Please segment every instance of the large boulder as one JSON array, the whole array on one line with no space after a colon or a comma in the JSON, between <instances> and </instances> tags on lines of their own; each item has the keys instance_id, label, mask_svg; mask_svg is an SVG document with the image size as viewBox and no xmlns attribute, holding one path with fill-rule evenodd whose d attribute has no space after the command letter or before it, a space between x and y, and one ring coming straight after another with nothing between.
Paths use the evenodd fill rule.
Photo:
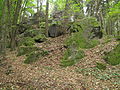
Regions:
<instances>
[{"instance_id":1,"label":"large boulder","mask_svg":"<svg viewBox=\"0 0 120 90\"><path fill-rule=\"evenodd\" d=\"M91 38L96 38L94 37L101 39L103 36L103 32L102 34L101 27L99 26L97 27L93 27L92 31L90 32L92 33Z\"/></svg>"},{"instance_id":2,"label":"large boulder","mask_svg":"<svg viewBox=\"0 0 120 90\"><path fill-rule=\"evenodd\" d=\"M49 37L55 37L59 36L63 34L63 31L62 26L54 24L50 26L48 32Z\"/></svg>"},{"instance_id":3,"label":"large boulder","mask_svg":"<svg viewBox=\"0 0 120 90\"><path fill-rule=\"evenodd\" d=\"M43 42L47 40L46 36L44 34L40 34L34 37L35 42L39 43Z\"/></svg>"}]
</instances>

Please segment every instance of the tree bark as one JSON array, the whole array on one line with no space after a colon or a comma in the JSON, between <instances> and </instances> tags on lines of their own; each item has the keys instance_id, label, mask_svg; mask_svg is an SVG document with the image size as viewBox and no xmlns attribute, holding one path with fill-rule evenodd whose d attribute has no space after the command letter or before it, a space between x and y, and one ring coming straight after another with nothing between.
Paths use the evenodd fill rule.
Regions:
<instances>
[{"instance_id":1,"label":"tree bark","mask_svg":"<svg viewBox=\"0 0 120 90\"><path fill-rule=\"evenodd\" d=\"M11 50L14 50L16 47L16 33L17 35L16 31L17 33L16 27L17 21L18 23L19 16L20 12L19 14L21 8L22 2L22 0L18 0L17 2L17 6L16 6L14 15L12 28L11 33L10 37L11 35Z\"/></svg>"},{"instance_id":2,"label":"tree bark","mask_svg":"<svg viewBox=\"0 0 120 90\"><path fill-rule=\"evenodd\" d=\"M45 23L46 29L46 35L48 38L48 28L49 30L48 23L48 18L49 6L49 0L47 0L46 3L46 25Z\"/></svg>"}]
</instances>

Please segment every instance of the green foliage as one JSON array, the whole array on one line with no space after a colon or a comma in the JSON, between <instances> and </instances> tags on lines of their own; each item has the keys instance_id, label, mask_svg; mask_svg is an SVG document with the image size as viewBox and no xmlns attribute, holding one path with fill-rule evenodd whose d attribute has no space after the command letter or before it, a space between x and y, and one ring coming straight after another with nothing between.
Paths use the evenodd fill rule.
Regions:
<instances>
[{"instance_id":1,"label":"green foliage","mask_svg":"<svg viewBox=\"0 0 120 90\"><path fill-rule=\"evenodd\" d=\"M81 68L83 69L79 68L75 71L77 72L87 76L89 75L90 76L91 75L95 77L96 79L101 80L110 80L114 83L115 83L114 80L113 81L110 79L115 79L118 80L120 78L119 69L117 70L118 69L114 70L106 70L108 69L104 70L101 70L95 67L91 67L93 68L84 68L86 69Z\"/></svg>"},{"instance_id":2,"label":"green foliage","mask_svg":"<svg viewBox=\"0 0 120 90\"><path fill-rule=\"evenodd\" d=\"M111 17L116 16L116 15L120 15L120 0L117 4L113 5L112 9L111 7L109 13L107 14Z\"/></svg>"},{"instance_id":3,"label":"green foliage","mask_svg":"<svg viewBox=\"0 0 120 90\"><path fill-rule=\"evenodd\" d=\"M104 44L110 42L112 40L113 36L107 35L103 38L104 42L101 42Z\"/></svg>"},{"instance_id":4,"label":"green foliage","mask_svg":"<svg viewBox=\"0 0 120 90\"><path fill-rule=\"evenodd\" d=\"M53 3L54 2L54 5L56 5L58 10L63 10L65 7L65 1L67 0L56 0L54 1L51 2Z\"/></svg>"},{"instance_id":5,"label":"green foliage","mask_svg":"<svg viewBox=\"0 0 120 90\"><path fill-rule=\"evenodd\" d=\"M19 46L33 46L35 42L33 38L29 37L25 37L19 42Z\"/></svg>"},{"instance_id":6,"label":"green foliage","mask_svg":"<svg viewBox=\"0 0 120 90\"><path fill-rule=\"evenodd\" d=\"M29 13L34 14L34 9L32 9L36 6L34 2L34 0L27 0L25 10L28 14ZM32 7L33 7L33 8L29 8ZM27 14L26 13L26 15L27 15Z\"/></svg>"},{"instance_id":7,"label":"green foliage","mask_svg":"<svg viewBox=\"0 0 120 90\"><path fill-rule=\"evenodd\" d=\"M19 47L17 56L19 56L29 54L34 51L42 50L40 49L42 48L38 48L33 46L21 46L23 47Z\"/></svg>"},{"instance_id":8,"label":"green foliage","mask_svg":"<svg viewBox=\"0 0 120 90\"><path fill-rule=\"evenodd\" d=\"M47 40L46 36L42 34L38 35L34 37L35 42L39 42L37 43L43 42Z\"/></svg>"},{"instance_id":9,"label":"green foliage","mask_svg":"<svg viewBox=\"0 0 120 90\"><path fill-rule=\"evenodd\" d=\"M81 27L85 30L89 30L89 28L96 27L100 26L100 21L99 23L95 17L86 17L84 18L80 21Z\"/></svg>"},{"instance_id":10,"label":"green foliage","mask_svg":"<svg viewBox=\"0 0 120 90\"><path fill-rule=\"evenodd\" d=\"M92 48L100 43L99 42L98 40L93 40L95 39L89 40L89 39L85 37L83 33L85 32L83 30L85 29L82 30L81 26L77 25L76 24L76 28L75 25L74 26L74 30L75 28L79 31L79 32L74 33L67 39L65 43L66 43L66 47L67 45L68 47L61 62L61 66L65 66L64 67L73 65L85 56L83 50L82 52L81 48L84 49Z\"/></svg>"},{"instance_id":11,"label":"green foliage","mask_svg":"<svg viewBox=\"0 0 120 90\"><path fill-rule=\"evenodd\" d=\"M118 41L120 41L120 34L119 36L115 36L115 39Z\"/></svg>"},{"instance_id":12,"label":"green foliage","mask_svg":"<svg viewBox=\"0 0 120 90\"><path fill-rule=\"evenodd\" d=\"M92 31L94 27L99 27L100 25L100 21L99 23L95 17L84 17L84 18L76 20L75 23L74 21L72 25L71 23L71 30L69 31L73 32L72 31L76 32L76 31L80 32L83 31L82 34L83 36L84 34L84 38L89 39L93 36L94 36L94 35L93 31Z\"/></svg>"},{"instance_id":13,"label":"green foliage","mask_svg":"<svg viewBox=\"0 0 120 90\"><path fill-rule=\"evenodd\" d=\"M24 63L29 64L34 62L38 60L39 58L44 56L48 54L48 52L43 50L42 51L38 51L32 52L28 55L24 62Z\"/></svg>"},{"instance_id":14,"label":"green foliage","mask_svg":"<svg viewBox=\"0 0 120 90\"><path fill-rule=\"evenodd\" d=\"M96 67L101 70L105 70L106 68L106 64L101 63L97 63Z\"/></svg>"},{"instance_id":15,"label":"green foliage","mask_svg":"<svg viewBox=\"0 0 120 90\"><path fill-rule=\"evenodd\" d=\"M0 6L1 4L0 9L0 22L1 20L2 14L3 6L4 8L3 4L3 0L0 0Z\"/></svg>"},{"instance_id":16,"label":"green foliage","mask_svg":"<svg viewBox=\"0 0 120 90\"><path fill-rule=\"evenodd\" d=\"M39 24L40 28L45 28L45 22L42 22Z\"/></svg>"},{"instance_id":17,"label":"green foliage","mask_svg":"<svg viewBox=\"0 0 120 90\"><path fill-rule=\"evenodd\" d=\"M33 52L25 59L24 63L29 64L36 61L40 58L41 54L40 52Z\"/></svg>"},{"instance_id":18,"label":"green foliage","mask_svg":"<svg viewBox=\"0 0 120 90\"><path fill-rule=\"evenodd\" d=\"M24 36L27 37L31 37L32 38L42 33L38 30L34 29L30 30L25 31Z\"/></svg>"},{"instance_id":19,"label":"green foliage","mask_svg":"<svg viewBox=\"0 0 120 90\"><path fill-rule=\"evenodd\" d=\"M75 46L79 48L77 49L81 48L85 49L94 47L95 46L99 44L99 41L97 40L88 40L88 39L84 37L82 32L79 32L75 33L71 36L70 36L66 42L66 45L69 46L73 45L73 44L77 45Z\"/></svg>"},{"instance_id":20,"label":"green foliage","mask_svg":"<svg viewBox=\"0 0 120 90\"><path fill-rule=\"evenodd\" d=\"M111 51L112 52L106 53L106 56L105 54L104 59L107 63L112 65L116 65L120 64L120 44L119 44L115 47L116 48Z\"/></svg>"}]
</instances>

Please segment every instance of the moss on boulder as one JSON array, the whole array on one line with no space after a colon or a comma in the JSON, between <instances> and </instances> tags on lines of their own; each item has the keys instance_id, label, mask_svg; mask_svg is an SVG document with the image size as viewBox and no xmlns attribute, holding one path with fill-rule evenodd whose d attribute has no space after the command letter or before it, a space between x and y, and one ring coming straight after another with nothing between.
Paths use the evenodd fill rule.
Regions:
<instances>
[{"instance_id":1,"label":"moss on boulder","mask_svg":"<svg viewBox=\"0 0 120 90\"><path fill-rule=\"evenodd\" d=\"M26 30L25 34L24 32L24 37L31 37L32 38L42 33L41 32L40 30L32 29L30 30Z\"/></svg>"},{"instance_id":2,"label":"moss on boulder","mask_svg":"<svg viewBox=\"0 0 120 90\"><path fill-rule=\"evenodd\" d=\"M19 56L29 54L34 51L37 51L42 49L34 46L22 46L20 47L19 47L17 56Z\"/></svg>"},{"instance_id":3,"label":"moss on boulder","mask_svg":"<svg viewBox=\"0 0 120 90\"><path fill-rule=\"evenodd\" d=\"M107 53L106 54L104 57L104 59L107 63L112 65L116 65L120 64L120 42L111 52Z\"/></svg>"},{"instance_id":4,"label":"moss on boulder","mask_svg":"<svg viewBox=\"0 0 120 90\"><path fill-rule=\"evenodd\" d=\"M29 64L34 62L38 60L40 58L48 54L48 51L40 50L42 51L35 51L30 53L27 57L24 62L25 64Z\"/></svg>"},{"instance_id":5,"label":"moss on boulder","mask_svg":"<svg viewBox=\"0 0 120 90\"><path fill-rule=\"evenodd\" d=\"M47 39L45 35L41 34L34 37L35 42L41 43L42 42L46 41Z\"/></svg>"},{"instance_id":6,"label":"moss on boulder","mask_svg":"<svg viewBox=\"0 0 120 90\"><path fill-rule=\"evenodd\" d=\"M34 39L30 37L25 37L19 42L19 46L33 46L35 43Z\"/></svg>"},{"instance_id":7,"label":"moss on boulder","mask_svg":"<svg viewBox=\"0 0 120 90\"><path fill-rule=\"evenodd\" d=\"M81 60L85 55L83 51L82 50L74 51L70 49L68 49L65 53L63 59L61 61L61 66L65 67L74 65L75 64Z\"/></svg>"}]
</instances>

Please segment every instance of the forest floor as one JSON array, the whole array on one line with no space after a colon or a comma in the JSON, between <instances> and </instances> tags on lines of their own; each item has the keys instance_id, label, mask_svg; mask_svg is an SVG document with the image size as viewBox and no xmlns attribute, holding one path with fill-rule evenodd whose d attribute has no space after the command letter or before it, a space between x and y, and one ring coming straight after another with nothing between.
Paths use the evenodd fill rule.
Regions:
<instances>
[{"instance_id":1,"label":"forest floor","mask_svg":"<svg viewBox=\"0 0 120 90\"><path fill-rule=\"evenodd\" d=\"M8 52L7 57L4 61L0 62L0 90L48 90L120 90L120 65L115 66L111 66L107 64L107 69L105 70L100 70L96 68L96 62L100 62L105 63L105 62L102 58L105 52L111 51L118 43L117 41L113 40L109 41L111 42L104 43L104 40L100 40L101 44L93 48L84 50L86 56L78 63L72 66L68 67L65 68L60 66L60 62L65 50L66 50L64 46L64 42L68 36L69 35L64 35L66 36L62 36L55 38L49 38L46 42L42 43L36 44L36 46L40 47L50 52L49 55L46 56L32 64L24 64L23 62L25 58L26 57L22 56L16 57L16 52Z\"/></svg>"}]
</instances>

